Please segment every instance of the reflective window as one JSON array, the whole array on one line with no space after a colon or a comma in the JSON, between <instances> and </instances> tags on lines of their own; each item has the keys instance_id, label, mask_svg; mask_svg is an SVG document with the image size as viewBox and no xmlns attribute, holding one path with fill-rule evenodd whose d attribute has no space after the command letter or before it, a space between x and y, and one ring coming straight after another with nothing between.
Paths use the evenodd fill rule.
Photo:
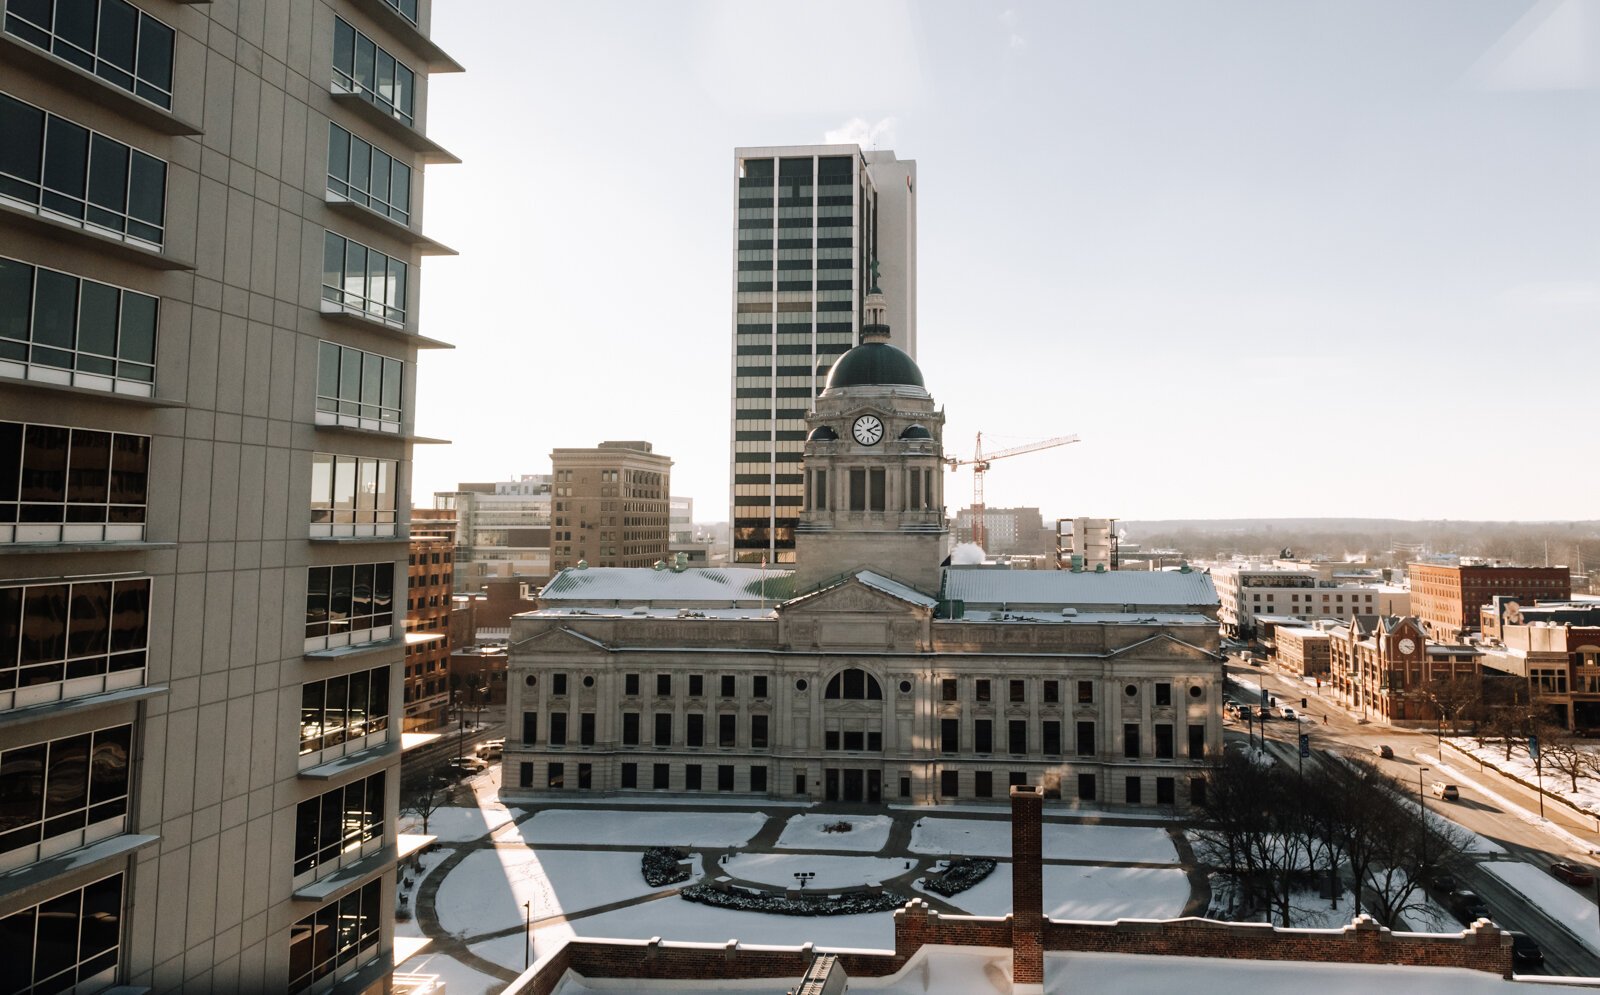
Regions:
<instances>
[{"instance_id":1,"label":"reflective window","mask_svg":"<svg viewBox=\"0 0 1600 995\"><path fill-rule=\"evenodd\" d=\"M376 319L400 325L405 323L407 272L405 263L338 234L327 232L325 236L325 253L322 296L325 301L360 311Z\"/></svg>"},{"instance_id":2,"label":"reflective window","mask_svg":"<svg viewBox=\"0 0 1600 995\"><path fill-rule=\"evenodd\" d=\"M156 297L0 257L0 374L67 383L74 385L150 396L154 375L157 305Z\"/></svg>"},{"instance_id":3,"label":"reflective window","mask_svg":"<svg viewBox=\"0 0 1600 995\"><path fill-rule=\"evenodd\" d=\"M174 29L124 0L10 0L5 5L4 32L32 44L162 108L171 109Z\"/></svg>"},{"instance_id":4,"label":"reflective window","mask_svg":"<svg viewBox=\"0 0 1600 995\"><path fill-rule=\"evenodd\" d=\"M378 956L381 936L382 898L380 881L374 880L360 889L300 920L291 927L289 958L289 993L295 993L309 989L316 982L331 975L346 976Z\"/></svg>"},{"instance_id":5,"label":"reflective window","mask_svg":"<svg viewBox=\"0 0 1600 995\"><path fill-rule=\"evenodd\" d=\"M401 396L403 364L401 360L323 341L320 345L317 396L318 424L338 424L398 433L401 427Z\"/></svg>"},{"instance_id":6,"label":"reflective window","mask_svg":"<svg viewBox=\"0 0 1600 995\"><path fill-rule=\"evenodd\" d=\"M417 0L382 0L389 6L413 24L416 24L418 15Z\"/></svg>"},{"instance_id":7,"label":"reflective window","mask_svg":"<svg viewBox=\"0 0 1600 995\"><path fill-rule=\"evenodd\" d=\"M409 209L411 182L411 170L409 166L336 124L330 123L327 188L335 194L367 207L404 225L409 224Z\"/></svg>"},{"instance_id":8,"label":"reflective window","mask_svg":"<svg viewBox=\"0 0 1600 995\"><path fill-rule=\"evenodd\" d=\"M343 745L388 728L389 667L373 669L302 685L300 753L302 757L312 753Z\"/></svg>"},{"instance_id":9,"label":"reflective window","mask_svg":"<svg viewBox=\"0 0 1600 995\"><path fill-rule=\"evenodd\" d=\"M122 874L117 874L0 919L0 951L4 951L4 965L0 969L0 981L6 991L34 995L65 991L100 991L116 979L122 921Z\"/></svg>"},{"instance_id":10,"label":"reflective window","mask_svg":"<svg viewBox=\"0 0 1600 995\"><path fill-rule=\"evenodd\" d=\"M361 855L367 843L382 839L384 832L384 807L385 773L378 773L302 802L297 806L294 875L299 876L320 867L336 865L342 854Z\"/></svg>"},{"instance_id":11,"label":"reflective window","mask_svg":"<svg viewBox=\"0 0 1600 995\"><path fill-rule=\"evenodd\" d=\"M308 576L305 631L308 650L388 638L393 619L393 596L394 564L390 562L308 567Z\"/></svg>"},{"instance_id":12,"label":"reflective window","mask_svg":"<svg viewBox=\"0 0 1600 995\"><path fill-rule=\"evenodd\" d=\"M148 436L45 425L0 422L0 542L94 541L143 538L147 494L149 445Z\"/></svg>"},{"instance_id":13,"label":"reflective window","mask_svg":"<svg viewBox=\"0 0 1600 995\"><path fill-rule=\"evenodd\" d=\"M0 146L0 197L40 212L158 248L163 244L166 162L9 96L0 93L0 134L7 138Z\"/></svg>"},{"instance_id":14,"label":"reflective window","mask_svg":"<svg viewBox=\"0 0 1600 995\"><path fill-rule=\"evenodd\" d=\"M336 17L332 80L334 88L339 91L358 94L408 126L413 124L413 103L415 76L412 71L341 18Z\"/></svg>"},{"instance_id":15,"label":"reflective window","mask_svg":"<svg viewBox=\"0 0 1600 995\"><path fill-rule=\"evenodd\" d=\"M39 859L39 843L74 836L73 845L83 845L124 830L129 791L128 771L132 726L126 725L7 750L0 754L0 868L10 868ZM72 848L56 845L51 852Z\"/></svg>"},{"instance_id":16,"label":"reflective window","mask_svg":"<svg viewBox=\"0 0 1600 995\"><path fill-rule=\"evenodd\" d=\"M0 588L0 709L141 684L147 646L150 584L148 578L85 581Z\"/></svg>"},{"instance_id":17,"label":"reflective window","mask_svg":"<svg viewBox=\"0 0 1600 995\"><path fill-rule=\"evenodd\" d=\"M310 508L312 536L394 535L397 527L396 504L397 461L322 453L313 453Z\"/></svg>"}]
</instances>

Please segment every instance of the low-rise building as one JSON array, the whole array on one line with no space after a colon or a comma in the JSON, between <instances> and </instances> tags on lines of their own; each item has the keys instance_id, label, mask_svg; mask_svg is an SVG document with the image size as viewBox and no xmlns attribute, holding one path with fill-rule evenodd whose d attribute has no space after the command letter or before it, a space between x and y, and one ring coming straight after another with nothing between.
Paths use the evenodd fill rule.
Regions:
<instances>
[{"instance_id":1,"label":"low-rise building","mask_svg":"<svg viewBox=\"0 0 1600 995\"><path fill-rule=\"evenodd\" d=\"M1568 600L1571 596L1571 572L1566 566L1538 567L1515 566L1494 561L1463 560L1456 562L1415 562L1408 565L1413 613L1422 620L1433 638L1449 643L1479 630L1482 608L1498 595L1523 604Z\"/></svg>"},{"instance_id":2,"label":"low-rise building","mask_svg":"<svg viewBox=\"0 0 1600 995\"><path fill-rule=\"evenodd\" d=\"M1355 614L1380 614L1397 607L1401 593L1398 588L1362 583L1345 583L1340 580L1322 577L1316 569L1260 569L1228 563L1212 566L1211 573L1220 598L1219 620L1224 636L1246 639L1259 637L1258 617L1264 615L1286 616L1308 621L1319 619L1346 619Z\"/></svg>"},{"instance_id":3,"label":"low-rise building","mask_svg":"<svg viewBox=\"0 0 1600 995\"><path fill-rule=\"evenodd\" d=\"M1437 720L1441 715L1428 693L1428 686L1438 680L1475 680L1482 672L1481 654L1475 647L1464 645L1430 644L1421 621L1413 616L1356 615L1346 623L1330 629L1330 666L1328 682L1340 703L1374 720L1416 722Z\"/></svg>"},{"instance_id":4,"label":"low-rise building","mask_svg":"<svg viewBox=\"0 0 1600 995\"><path fill-rule=\"evenodd\" d=\"M1278 630L1276 642L1278 667L1304 677L1325 677L1330 671L1330 634L1322 629L1306 627L1287 627Z\"/></svg>"},{"instance_id":5,"label":"low-rise building","mask_svg":"<svg viewBox=\"0 0 1600 995\"><path fill-rule=\"evenodd\" d=\"M1563 603L1522 607L1517 602L1501 598L1486 608L1482 615L1486 639L1482 650L1486 666L1527 680L1527 701L1545 708L1551 721L1571 730L1588 733L1600 730L1600 605ZM1492 642L1486 638L1492 630L1495 637Z\"/></svg>"}]
</instances>

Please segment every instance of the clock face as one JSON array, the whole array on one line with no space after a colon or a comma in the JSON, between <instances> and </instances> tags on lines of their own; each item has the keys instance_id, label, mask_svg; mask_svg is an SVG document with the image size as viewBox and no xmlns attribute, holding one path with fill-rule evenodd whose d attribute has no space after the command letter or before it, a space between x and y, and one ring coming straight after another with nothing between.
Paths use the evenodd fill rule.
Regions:
<instances>
[{"instance_id":1,"label":"clock face","mask_svg":"<svg viewBox=\"0 0 1600 995\"><path fill-rule=\"evenodd\" d=\"M859 417L853 424L853 436L858 443L868 446L874 445L882 439L884 432L884 426L879 418L870 414Z\"/></svg>"},{"instance_id":2,"label":"clock face","mask_svg":"<svg viewBox=\"0 0 1600 995\"><path fill-rule=\"evenodd\" d=\"M1415 642L1409 638L1402 638L1398 643L1398 648L1402 654L1411 654L1415 648Z\"/></svg>"}]
</instances>

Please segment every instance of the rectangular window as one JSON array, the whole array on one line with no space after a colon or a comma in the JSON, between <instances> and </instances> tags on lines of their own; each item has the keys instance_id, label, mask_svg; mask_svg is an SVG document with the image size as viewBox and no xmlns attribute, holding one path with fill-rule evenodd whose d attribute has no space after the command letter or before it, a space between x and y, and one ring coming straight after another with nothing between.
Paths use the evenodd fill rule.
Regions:
<instances>
[{"instance_id":1,"label":"rectangular window","mask_svg":"<svg viewBox=\"0 0 1600 995\"><path fill-rule=\"evenodd\" d=\"M848 471L849 505L849 511L865 511L867 506L866 483L866 470L862 468L853 468Z\"/></svg>"},{"instance_id":2,"label":"rectangular window","mask_svg":"<svg viewBox=\"0 0 1600 995\"><path fill-rule=\"evenodd\" d=\"M404 364L401 360L323 341L319 347L316 424L337 425L394 433L400 433L402 422L402 388Z\"/></svg>"},{"instance_id":3,"label":"rectangular window","mask_svg":"<svg viewBox=\"0 0 1600 995\"><path fill-rule=\"evenodd\" d=\"M1046 704L1056 704L1060 702L1059 682L1054 680L1046 680L1043 684L1043 702Z\"/></svg>"},{"instance_id":4,"label":"rectangular window","mask_svg":"<svg viewBox=\"0 0 1600 995\"><path fill-rule=\"evenodd\" d=\"M1081 721L1076 724L1076 752L1078 756L1094 756L1097 752L1096 744L1095 723Z\"/></svg>"},{"instance_id":5,"label":"rectangular window","mask_svg":"<svg viewBox=\"0 0 1600 995\"><path fill-rule=\"evenodd\" d=\"M397 530L396 497L398 462L393 460L320 453L313 453L311 487L311 536L319 537L393 536Z\"/></svg>"},{"instance_id":6,"label":"rectangular window","mask_svg":"<svg viewBox=\"0 0 1600 995\"><path fill-rule=\"evenodd\" d=\"M953 798L959 796L959 771L946 769L940 772L940 797Z\"/></svg>"},{"instance_id":7,"label":"rectangular window","mask_svg":"<svg viewBox=\"0 0 1600 995\"><path fill-rule=\"evenodd\" d=\"M159 250L164 240L167 162L0 92L0 133L7 137L0 151L0 199L28 210Z\"/></svg>"},{"instance_id":8,"label":"rectangular window","mask_svg":"<svg viewBox=\"0 0 1600 995\"><path fill-rule=\"evenodd\" d=\"M1205 746L1205 727L1201 725L1189 725L1187 729L1188 745L1188 759L1203 759L1206 753Z\"/></svg>"},{"instance_id":9,"label":"rectangular window","mask_svg":"<svg viewBox=\"0 0 1600 995\"><path fill-rule=\"evenodd\" d=\"M0 543L137 540L144 538L150 440L147 436L44 425L0 421Z\"/></svg>"},{"instance_id":10,"label":"rectangular window","mask_svg":"<svg viewBox=\"0 0 1600 995\"><path fill-rule=\"evenodd\" d=\"M4 31L165 110L171 110L174 29L124 0L15 0L7 5Z\"/></svg>"},{"instance_id":11,"label":"rectangular window","mask_svg":"<svg viewBox=\"0 0 1600 995\"><path fill-rule=\"evenodd\" d=\"M991 681L987 679L977 679L975 682L975 700L980 703L986 703L991 701Z\"/></svg>"},{"instance_id":12,"label":"rectangular window","mask_svg":"<svg viewBox=\"0 0 1600 995\"><path fill-rule=\"evenodd\" d=\"M690 674L688 680L688 696L692 698L702 697L704 692L704 676L699 674Z\"/></svg>"},{"instance_id":13,"label":"rectangular window","mask_svg":"<svg viewBox=\"0 0 1600 995\"><path fill-rule=\"evenodd\" d=\"M753 765L750 769L750 792L765 793L768 789L767 784L768 768L764 765Z\"/></svg>"},{"instance_id":14,"label":"rectangular window","mask_svg":"<svg viewBox=\"0 0 1600 995\"><path fill-rule=\"evenodd\" d=\"M567 696L568 691L567 685L568 681L568 676L565 672L551 673L551 695L555 697Z\"/></svg>"},{"instance_id":15,"label":"rectangular window","mask_svg":"<svg viewBox=\"0 0 1600 995\"><path fill-rule=\"evenodd\" d=\"M974 775L974 797L989 798L993 796L993 776L991 771L976 771Z\"/></svg>"},{"instance_id":16,"label":"rectangular window","mask_svg":"<svg viewBox=\"0 0 1600 995\"><path fill-rule=\"evenodd\" d=\"M371 852L384 835L385 773L379 773L298 803L296 811L295 858L293 873L297 878L316 870L326 871L337 869L342 863Z\"/></svg>"},{"instance_id":17,"label":"rectangular window","mask_svg":"<svg viewBox=\"0 0 1600 995\"><path fill-rule=\"evenodd\" d=\"M415 25L417 21L418 11L417 0L382 0L408 21Z\"/></svg>"},{"instance_id":18,"label":"rectangular window","mask_svg":"<svg viewBox=\"0 0 1600 995\"><path fill-rule=\"evenodd\" d=\"M549 762L547 766L547 790L561 790L565 789L564 772L564 762Z\"/></svg>"},{"instance_id":19,"label":"rectangular window","mask_svg":"<svg viewBox=\"0 0 1600 995\"><path fill-rule=\"evenodd\" d=\"M388 731L390 667L378 668L304 684L302 688L300 756L302 767L314 765L320 759L312 754L343 747L333 755L366 747L365 737Z\"/></svg>"},{"instance_id":20,"label":"rectangular window","mask_svg":"<svg viewBox=\"0 0 1600 995\"><path fill-rule=\"evenodd\" d=\"M754 749L764 749L768 747L768 715L751 715L751 739L750 746Z\"/></svg>"},{"instance_id":21,"label":"rectangular window","mask_svg":"<svg viewBox=\"0 0 1600 995\"><path fill-rule=\"evenodd\" d=\"M0 710L143 684L146 663L151 581L146 577L117 580L97 580L0 588ZM70 696L63 684L72 681Z\"/></svg>"},{"instance_id":22,"label":"rectangular window","mask_svg":"<svg viewBox=\"0 0 1600 995\"><path fill-rule=\"evenodd\" d=\"M1046 720L1041 723L1043 753L1049 756L1058 756L1062 754L1061 722L1052 720Z\"/></svg>"},{"instance_id":23,"label":"rectangular window","mask_svg":"<svg viewBox=\"0 0 1600 995\"><path fill-rule=\"evenodd\" d=\"M866 750L880 753L883 748L881 731L872 730L867 732Z\"/></svg>"},{"instance_id":24,"label":"rectangular window","mask_svg":"<svg viewBox=\"0 0 1600 995\"><path fill-rule=\"evenodd\" d=\"M670 765L666 763L654 763L652 767L652 787L656 790L667 790L670 786Z\"/></svg>"},{"instance_id":25,"label":"rectangular window","mask_svg":"<svg viewBox=\"0 0 1600 995\"><path fill-rule=\"evenodd\" d=\"M843 735L843 750L859 752L865 748L865 735L863 730L844 730Z\"/></svg>"},{"instance_id":26,"label":"rectangular window","mask_svg":"<svg viewBox=\"0 0 1600 995\"><path fill-rule=\"evenodd\" d=\"M1171 706L1172 702L1171 693L1171 684L1166 682L1157 682L1155 685L1155 706L1160 707L1167 706Z\"/></svg>"},{"instance_id":27,"label":"rectangular window","mask_svg":"<svg viewBox=\"0 0 1600 995\"><path fill-rule=\"evenodd\" d=\"M718 747L723 748L733 748L736 744L736 715L732 713L720 713L718 717Z\"/></svg>"},{"instance_id":28,"label":"rectangular window","mask_svg":"<svg viewBox=\"0 0 1600 995\"><path fill-rule=\"evenodd\" d=\"M623 712L622 717L622 746L638 746L640 739L640 712Z\"/></svg>"},{"instance_id":29,"label":"rectangular window","mask_svg":"<svg viewBox=\"0 0 1600 995\"><path fill-rule=\"evenodd\" d=\"M567 723L568 715L564 712L552 712L549 717L549 736L548 745L555 747L565 747L567 740Z\"/></svg>"},{"instance_id":30,"label":"rectangular window","mask_svg":"<svg viewBox=\"0 0 1600 995\"><path fill-rule=\"evenodd\" d=\"M43 855L42 844L53 854L70 850L125 831L129 792L129 763L133 727L124 725L7 750L0 754L0 785L5 785L0 813L0 870L35 862Z\"/></svg>"},{"instance_id":31,"label":"rectangular window","mask_svg":"<svg viewBox=\"0 0 1600 995\"><path fill-rule=\"evenodd\" d=\"M686 717L686 746L698 748L704 746L704 715L699 713L688 713Z\"/></svg>"},{"instance_id":32,"label":"rectangular window","mask_svg":"<svg viewBox=\"0 0 1600 995\"><path fill-rule=\"evenodd\" d=\"M521 762L519 766L519 786L523 788L533 788L534 767L533 763L529 762Z\"/></svg>"},{"instance_id":33,"label":"rectangular window","mask_svg":"<svg viewBox=\"0 0 1600 995\"><path fill-rule=\"evenodd\" d=\"M322 300L337 309L351 310L396 327L405 325L407 310L407 267L405 263L331 231L325 231Z\"/></svg>"},{"instance_id":34,"label":"rectangular window","mask_svg":"<svg viewBox=\"0 0 1600 995\"><path fill-rule=\"evenodd\" d=\"M959 723L957 719L943 717L940 721L940 753L945 754L954 754L959 752Z\"/></svg>"},{"instance_id":35,"label":"rectangular window","mask_svg":"<svg viewBox=\"0 0 1600 995\"><path fill-rule=\"evenodd\" d=\"M1168 723L1156 723L1154 727L1155 747L1155 754L1158 759L1174 759L1174 727Z\"/></svg>"},{"instance_id":36,"label":"rectangular window","mask_svg":"<svg viewBox=\"0 0 1600 995\"><path fill-rule=\"evenodd\" d=\"M634 789L638 788L637 777L637 763L625 762L620 765L619 773L620 779L620 788L625 789Z\"/></svg>"},{"instance_id":37,"label":"rectangular window","mask_svg":"<svg viewBox=\"0 0 1600 995\"><path fill-rule=\"evenodd\" d=\"M345 977L377 958L380 952L381 926L383 907L381 880L373 880L361 888L305 917L291 926L289 956L290 967L288 991L291 995L311 989L315 982L330 975Z\"/></svg>"},{"instance_id":38,"label":"rectangular window","mask_svg":"<svg viewBox=\"0 0 1600 995\"><path fill-rule=\"evenodd\" d=\"M672 678L671 674L658 674L656 677L656 697L670 697L672 693Z\"/></svg>"},{"instance_id":39,"label":"rectangular window","mask_svg":"<svg viewBox=\"0 0 1600 995\"><path fill-rule=\"evenodd\" d=\"M698 764L689 764L684 767L685 775L685 791L699 791L702 787L702 767Z\"/></svg>"},{"instance_id":40,"label":"rectangular window","mask_svg":"<svg viewBox=\"0 0 1600 995\"><path fill-rule=\"evenodd\" d=\"M987 719L976 719L973 724L974 732L974 752L981 754L987 754L992 753L992 721Z\"/></svg>"},{"instance_id":41,"label":"rectangular window","mask_svg":"<svg viewBox=\"0 0 1600 995\"><path fill-rule=\"evenodd\" d=\"M332 73L332 84L335 91L357 94L408 126L414 126L413 109L415 78L414 72L341 18L336 17Z\"/></svg>"},{"instance_id":42,"label":"rectangular window","mask_svg":"<svg viewBox=\"0 0 1600 995\"><path fill-rule=\"evenodd\" d=\"M922 508L923 502L921 491L921 470L913 469L908 472L908 482L909 486L907 506L907 510L917 510Z\"/></svg>"},{"instance_id":43,"label":"rectangular window","mask_svg":"<svg viewBox=\"0 0 1600 995\"><path fill-rule=\"evenodd\" d=\"M119 945L122 933L123 877L120 873L0 918L0 948L6 951L5 983L7 992L32 993L67 991L98 991L112 983L119 973Z\"/></svg>"},{"instance_id":44,"label":"rectangular window","mask_svg":"<svg viewBox=\"0 0 1600 995\"><path fill-rule=\"evenodd\" d=\"M765 675L756 675L752 677L752 698L759 700L768 698L768 677Z\"/></svg>"},{"instance_id":45,"label":"rectangular window","mask_svg":"<svg viewBox=\"0 0 1600 995\"><path fill-rule=\"evenodd\" d=\"M1097 787L1095 774L1079 774L1078 779L1078 796L1081 801L1092 801L1096 800Z\"/></svg>"},{"instance_id":46,"label":"rectangular window","mask_svg":"<svg viewBox=\"0 0 1600 995\"><path fill-rule=\"evenodd\" d=\"M656 712L654 716L654 745L659 747L670 746L672 742L672 733L673 717L671 712Z\"/></svg>"},{"instance_id":47,"label":"rectangular window","mask_svg":"<svg viewBox=\"0 0 1600 995\"><path fill-rule=\"evenodd\" d=\"M1009 754L1018 755L1027 753L1027 721L1019 719L1011 719L1008 724L1008 742Z\"/></svg>"},{"instance_id":48,"label":"rectangular window","mask_svg":"<svg viewBox=\"0 0 1600 995\"><path fill-rule=\"evenodd\" d=\"M718 783L718 791L731 792L735 789L735 769L733 765L719 765L717 769Z\"/></svg>"},{"instance_id":49,"label":"rectangular window","mask_svg":"<svg viewBox=\"0 0 1600 995\"><path fill-rule=\"evenodd\" d=\"M824 511L828 509L827 470L815 470L815 509Z\"/></svg>"},{"instance_id":50,"label":"rectangular window","mask_svg":"<svg viewBox=\"0 0 1600 995\"><path fill-rule=\"evenodd\" d=\"M1093 681L1085 680L1081 680L1077 682L1077 700L1079 704L1089 704L1094 702L1094 686Z\"/></svg>"},{"instance_id":51,"label":"rectangular window","mask_svg":"<svg viewBox=\"0 0 1600 995\"><path fill-rule=\"evenodd\" d=\"M1008 682L1009 701L1013 703L1023 703L1025 700L1025 692L1026 682L1022 680L1013 679Z\"/></svg>"},{"instance_id":52,"label":"rectangular window","mask_svg":"<svg viewBox=\"0 0 1600 995\"><path fill-rule=\"evenodd\" d=\"M595 742L596 728L595 713L584 712L580 714L580 746L593 746Z\"/></svg>"},{"instance_id":53,"label":"rectangular window","mask_svg":"<svg viewBox=\"0 0 1600 995\"><path fill-rule=\"evenodd\" d=\"M578 777L577 789L581 790L592 790L592 764L588 763L580 763L577 765Z\"/></svg>"},{"instance_id":54,"label":"rectangular window","mask_svg":"<svg viewBox=\"0 0 1600 995\"><path fill-rule=\"evenodd\" d=\"M958 683L956 679L946 678L941 680L941 700L949 702L953 702L958 700Z\"/></svg>"},{"instance_id":55,"label":"rectangular window","mask_svg":"<svg viewBox=\"0 0 1600 995\"><path fill-rule=\"evenodd\" d=\"M525 744L532 744L537 741L538 713L529 711L523 713L522 720L522 732L521 741Z\"/></svg>"},{"instance_id":56,"label":"rectangular window","mask_svg":"<svg viewBox=\"0 0 1600 995\"><path fill-rule=\"evenodd\" d=\"M1125 800L1127 804L1133 805L1142 804L1142 779L1135 775L1125 777Z\"/></svg>"},{"instance_id":57,"label":"rectangular window","mask_svg":"<svg viewBox=\"0 0 1600 995\"><path fill-rule=\"evenodd\" d=\"M327 189L337 196L370 209L405 226L409 226L411 171L408 165L330 121Z\"/></svg>"},{"instance_id":58,"label":"rectangular window","mask_svg":"<svg viewBox=\"0 0 1600 995\"><path fill-rule=\"evenodd\" d=\"M1160 804L1171 805L1175 803L1175 779L1171 777L1156 777L1156 802Z\"/></svg>"},{"instance_id":59,"label":"rectangular window","mask_svg":"<svg viewBox=\"0 0 1600 995\"><path fill-rule=\"evenodd\" d=\"M629 696L637 696L640 692L640 675L636 673L624 674L624 695Z\"/></svg>"},{"instance_id":60,"label":"rectangular window","mask_svg":"<svg viewBox=\"0 0 1600 995\"><path fill-rule=\"evenodd\" d=\"M722 675L719 682L720 686L719 695L723 698L732 698L736 696L736 677L733 675Z\"/></svg>"},{"instance_id":61,"label":"rectangular window","mask_svg":"<svg viewBox=\"0 0 1600 995\"><path fill-rule=\"evenodd\" d=\"M1140 754L1140 727L1136 724L1124 724L1124 732L1123 737L1125 758L1138 758Z\"/></svg>"},{"instance_id":62,"label":"rectangular window","mask_svg":"<svg viewBox=\"0 0 1600 995\"><path fill-rule=\"evenodd\" d=\"M149 397L153 395L158 298L130 290L0 257L0 375L65 383L73 386ZM0 196L6 187L4 153L0 151Z\"/></svg>"},{"instance_id":63,"label":"rectangular window","mask_svg":"<svg viewBox=\"0 0 1600 995\"><path fill-rule=\"evenodd\" d=\"M394 562L383 562L307 568L307 588L305 634L305 647L308 651L389 639L393 623Z\"/></svg>"},{"instance_id":64,"label":"rectangular window","mask_svg":"<svg viewBox=\"0 0 1600 995\"><path fill-rule=\"evenodd\" d=\"M839 730L835 729L829 729L824 732L825 742L824 749L830 751L835 751L841 749L841 735Z\"/></svg>"},{"instance_id":65,"label":"rectangular window","mask_svg":"<svg viewBox=\"0 0 1600 995\"><path fill-rule=\"evenodd\" d=\"M872 468L869 472L869 510L876 511L886 511L886 471L882 468Z\"/></svg>"}]
</instances>

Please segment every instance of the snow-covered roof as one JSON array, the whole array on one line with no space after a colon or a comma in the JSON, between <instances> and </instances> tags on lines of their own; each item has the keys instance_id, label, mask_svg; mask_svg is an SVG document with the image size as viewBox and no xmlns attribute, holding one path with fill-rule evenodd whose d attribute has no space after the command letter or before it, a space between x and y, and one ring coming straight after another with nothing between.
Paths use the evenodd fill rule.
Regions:
<instances>
[{"instance_id":1,"label":"snow-covered roof","mask_svg":"<svg viewBox=\"0 0 1600 995\"><path fill-rule=\"evenodd\" d=\"M936 600L909 586L870 571L859 571L855 576L858 581L867 586L873 588L910 603L932 608L937 604Z\"/></svg>"},{"instance_id":2,"label":"snow-covered roof","mask_svg":"<svg viewBox=\"0 0 1600 995\"><path fill-rule=\"evenodd\" d=\"M966 611L956 622L1008 622L1143 625L1196 625L1215 629L1216 620L1198 613L1078 611L1066 615L1059 611L978 611Z\"/></svg>"},{"instance_id":3,"label":"snow-covered roof","mask_svg":"<svg viewBox=\"0 0 1600 995\"><path fill-rule=\"evenodd\" d=\"M1099 605L1144 608L1174 607L1191 608L1215 608L1220 602L1209 575L1200 572L1146 571L1071 572L1054 570L1022 571L980 568L961 569L947 568L944 572L944 598L965 601L968 609L1005 606L1017 609Z\"/></svg>"},{"instance_id":4,"label":"snow-covered roof","mask_svg":"<svg viewBox=\"0 0 1600 995\"><path fill-rule=\"evenodd\" d=\"M540 592L540 600L548 607L563 607L558 602L622 602L638 604L653 602L706 602L732 608L735 603L784 600L792 593L793 571L752 567L719 567L689 568L681 571L647 568L590 568L566 568L553 577Z\"/></svg>"}]
</instances>

